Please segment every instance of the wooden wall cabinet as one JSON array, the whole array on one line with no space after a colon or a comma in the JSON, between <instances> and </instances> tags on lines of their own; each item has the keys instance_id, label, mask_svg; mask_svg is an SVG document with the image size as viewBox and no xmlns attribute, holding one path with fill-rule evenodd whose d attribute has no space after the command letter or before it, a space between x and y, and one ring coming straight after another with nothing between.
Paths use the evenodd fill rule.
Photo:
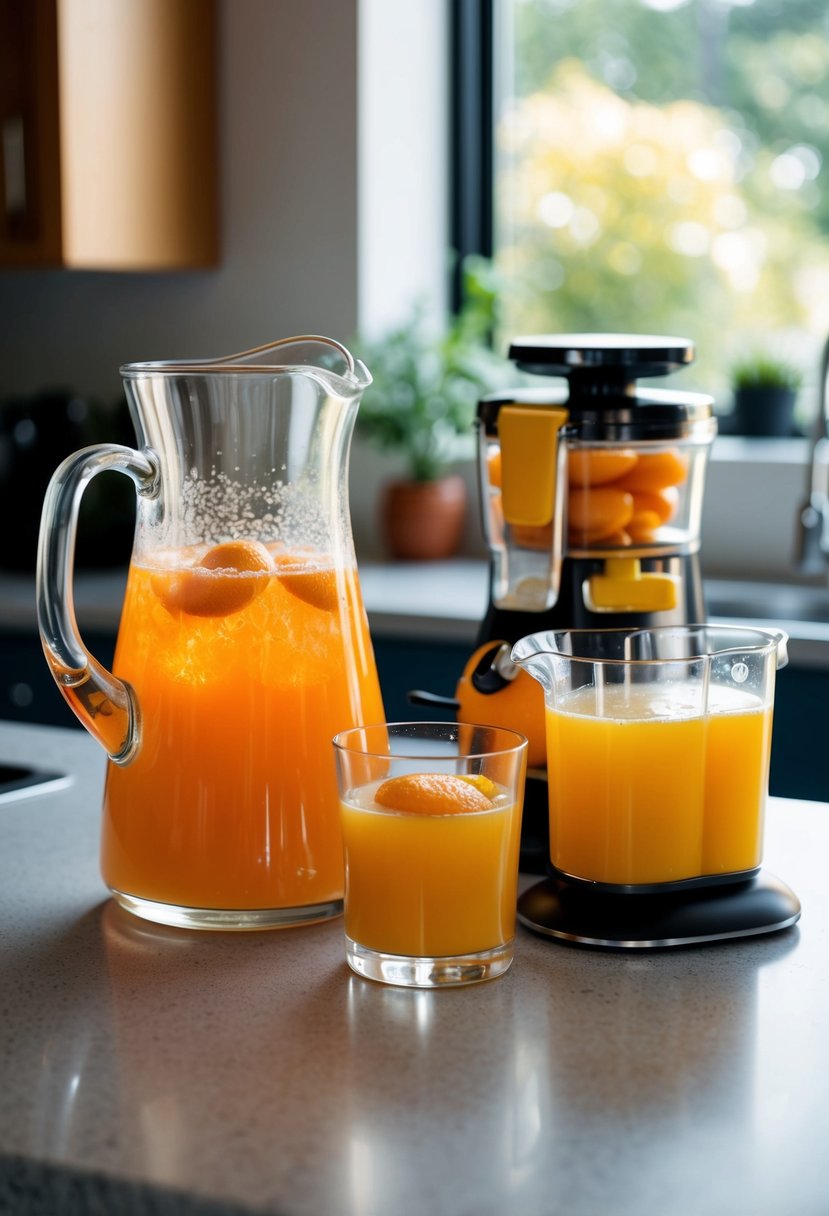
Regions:
<instances>
[{"instance_id":1,"label":"wooden wall cabinet","mask_svg":"<svg viewBox=\"0 0 829 1216\"><path fill-rule=\"evenodd\" d=\"M2 133L0 229L0 266L59 266L99 270L171 270L215 265L218 258L216 35L214 0L0 0L0 129Z\"/></svg>"}]
</instances>

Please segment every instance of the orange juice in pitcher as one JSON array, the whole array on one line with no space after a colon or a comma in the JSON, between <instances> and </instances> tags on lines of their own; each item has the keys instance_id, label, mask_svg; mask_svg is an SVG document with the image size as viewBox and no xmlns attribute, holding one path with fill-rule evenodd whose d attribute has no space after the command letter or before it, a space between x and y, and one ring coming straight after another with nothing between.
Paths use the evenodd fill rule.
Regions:
<instances>
[{"instance_id":1,"label":"orange juice in pitcher","mask_svg":"<svg viewBox=\"0 0 829 1216\"><path fill-rule=\"evenodd\" d=\"M345 349L327 339L305 337L216 362L128 365L122 372L140 442L139 450L104 446L71 456L54 476L44 509L39 570L39 609L44 650L68 703L110 754L104 803L101 871L116 899L132 912L157 921L203 928L259 928L320 920L341 912L344 882L338 796L329 743L338 730L383 718L382 702L357 575L347 502L347 455L357 404L370 376ZM101 468L119 468L134 478L138 494L138 522L113 670L110 674L86 651L74 625L70 584L64 573L74 537L76 488Z\"/></svg>"}]
</instances>

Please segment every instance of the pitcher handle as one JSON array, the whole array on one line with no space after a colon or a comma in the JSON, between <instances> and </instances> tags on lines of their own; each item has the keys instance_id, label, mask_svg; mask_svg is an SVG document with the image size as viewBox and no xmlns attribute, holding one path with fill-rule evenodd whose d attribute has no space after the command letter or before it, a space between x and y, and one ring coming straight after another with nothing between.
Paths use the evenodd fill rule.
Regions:
<instances>
[{"instance_id":1,"label":"pitcher handle","mask_svg":"<svg viewBox=\"0 0 829 1216\"><path fill-rule=\"evenodd\" d=\"M41 641L49 667L60 691L79 720L117 764L127 764L136 754L140 740L140 716L138 702L130 686L116 677L88 652L81 638L74 611L73 570L79 506L83 493L92 478L101 472L114 469L130 475L140 496L155 496L158 491L158 470L153 453L111 443L84 448L65 459L53 475L45 496L40 529L37 562L37 610Z\"/></svg>"}]
</instances>

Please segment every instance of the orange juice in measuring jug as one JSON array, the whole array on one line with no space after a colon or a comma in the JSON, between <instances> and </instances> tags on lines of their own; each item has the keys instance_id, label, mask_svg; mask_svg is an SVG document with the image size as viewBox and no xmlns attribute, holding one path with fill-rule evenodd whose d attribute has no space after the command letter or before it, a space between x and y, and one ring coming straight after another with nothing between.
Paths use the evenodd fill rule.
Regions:
<instances>
[{"instance_id":1,"label":"orange juice in measuring jug","mask_svg":"<svg viewBox=\"0 0 829 1216\"><path fill-rule=\"evenodd\" d=\"M541 682L545 692L551 864L560 875L615 887L639 888L753 872L760 865L771 746L772 707L776 667L785 661L785 635L738 627L692 626L633 629L551 631L528 636L517 643L511 657Z\"/></svg>"},{"instance_id":2,"label":"orange juice in measuring jug","mask_svg":"<svg viewBox=\"0 0 829 1216\"><path fill-rule=\"evenodd\" d=\"M606 687L599 715L594 689L577 689L547 712L550 805L555 830L551 838L551 861L558 871L604 883L634 885L669 882L709 874L751 870L760 864L765 800L771 745L771 708L754 695L730 688L713 688L703 712L693 691L680 685L666 689Z\"/></svg>"}]
</instances>

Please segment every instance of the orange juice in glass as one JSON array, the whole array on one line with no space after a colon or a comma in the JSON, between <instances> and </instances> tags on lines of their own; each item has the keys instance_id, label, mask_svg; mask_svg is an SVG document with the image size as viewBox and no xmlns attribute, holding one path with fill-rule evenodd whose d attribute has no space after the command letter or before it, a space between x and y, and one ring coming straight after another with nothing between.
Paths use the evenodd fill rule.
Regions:
<instances>
[{"instance_id":1,"label":"orange juice in glass","mask_svg":"<svg viewBox=\"0 0 829 1216\"><path fill-rule=\"evenodd\" d=\"M515 924L521 811L527 742L513 731L453 723L403 723L344 732L335 739L346 871L345 924L347 961L357 973L384 983L429 987L475 982L502 974L512 962Z\"/></svg>"},{"instance_id":2,"label":"orange juice in glass","mask_svg":"<svg viewBox=\"0 0 829 1216\"><path fill-rule=\"evenodd\" d=\"M550 806L551 810L551 862L561 872L605 883L634 885L670 882L710 874L750 870L760 864L763 815L771 745L771 711L758 697L735 689L712 688L705 713L696 710L694 692L678 686L655 693L648 687L606 689L601 715L597 715L594 689L578 689L547 710Z\"/></svg>"},{"instance_id":3,"label":"orange juice in glass","mask_svg":"<svg viewBox=\"0 0 829 1216\"><path fill-rule=\"evenodd\" d=\"M512 657L539 680L545 688L551 865L564 876L612 886L641 888L751 873L760 865L770 756L774 676L784 652L785 636L737 627L691 626L633 630L549 632L520 640Z\"/></svg>"}]
</instances>

